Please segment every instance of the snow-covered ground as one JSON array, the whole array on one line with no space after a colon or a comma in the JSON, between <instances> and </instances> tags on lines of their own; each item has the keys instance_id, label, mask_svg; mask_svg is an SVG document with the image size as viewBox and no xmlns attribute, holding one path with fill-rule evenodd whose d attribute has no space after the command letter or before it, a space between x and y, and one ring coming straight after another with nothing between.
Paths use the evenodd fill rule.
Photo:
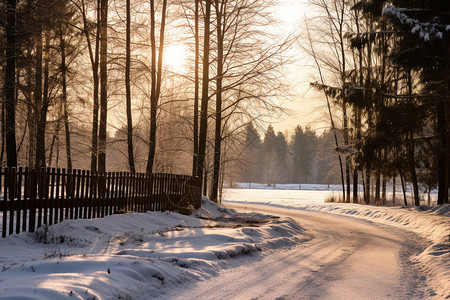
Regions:
<instances>
[{"instance_id":1,"label":"snow-covered ground","mask_svg":"<svg viewBox=\"0 0 450 300\"><path fill-rule=\"evenodd\" d=\"M412 259L422 265L424 272L430 274L428 280L441 294L450 300L450 205L436 206L402 207L403 206L388 207L370 206L355 204L329 203L322 202L330 193L325 191L288 191L272 190L229 189L224 191L224 204L237 204L260 205L287 208L294 210L311 211L348 216L386 225L402 228L415 233L429 241L429 246L421 253Z\"/></svg>"},{"instance_id":2,"label":"snow-covered ground","mask_svg":"<svg viewBox=\"0 0 450 300\"><path fill-rule=\"evenodd\" d=\"M133 299L166 298L165 294L179 288L186 282L194 282L203 281L217 274L218 270L226 268L228 259L253 254L251 253L294 245L308 239L300 226L290 219L282 219L260 214L238 214L218 206L204 199L203 208L196 212L196 216L184 216L176 213L162 212L150 212L143 214L128 214L109 216L102 219L84 220L66 220L61 223L39 230L35 234L27 233L12 235L0 240L0 299L67 299L68 295L72 299Z\"/></svg>"},{"instance_id":3,"label":"snow-covered ground","mask_svg":"<svg viewBox=\"0 0 450 300\"><path fill-rule=\"evenodd\" d=\"M251 189L264 189L287 190L314 190L331 191L335 191L342 190L342 185L336 185L330 184L332 185L316 184L277 184L269 185L262 183L235 183L236 188Z\"/></svg>"},{"instance_id":4,"label":"snow-covered ground","mask_svg":"<svg viewBox=\"0 0 450 300\"><path fill-rule=\"evenodd\" d=\"M232 188L243 189L253 189L276 190L291 190L314 191L327 191L327 198L330 194L328 191L333 191L334 196L340 197L342 195L338 192L342 190L342 185L330 184L270 184L270 185L263 183L251 183L246 182L242 183L235 183ZM406 183L405 187L405 191L408 203L413 203L413 188L410 183ZM404 203L402 187L397 184L395 188L396 202L399 203ZM389 204L392 203L394 189L392 184L388 183L386 187L386 196ZM421 203L428 203L428 198L427 191L425 187L420 186L421 196ZM438 191L437 189L432 189L430 192L430 204L436 204ZM363 186L358 184L358 189L361 196L362 197ZM349 187L353 192L353 184Z\"/></svg>"},{"instance_id":5,"label":"snow-covered ground","mask_svg":"<svg viewBox=\"0 0 450 300\"><path fill-rule=\"evenodd\" d=\"M150 212L142 214L126 214L91 220L67 220L34 233L23 233L0 239L0 299L219 299L325 299L348 299L349 293L355 293L353 299L364 296L380 295L380 289L394 299L401 295L409 299L433 298L442 299L450 295L450 248L449 206L409 208L323 203L330 191L264 190L224 190L225 205L238 205L246 212L240 213L215 205L204 198L202 209L189 216L166 212ZM372 274L381 268L378 263L367 269L369 273L354 273L354 266L360 266L359 255L373 255L389 262L394 277L408 282L395 292L397 285L383 291L384 274ZM408 247L427 241L413 261L425 275L409 281L401 277L396 265L396 259L409 262ZM298 213L297 217L273 217L276 209L281 207ZM422 281L426 281L426 291L407 292ZM396 249L388 255L378 250L379 243ZM274 211L265 214L251 212L252 206ZM365 288L354 288L362 281L373 285ZM343 275L350 284L342 284ZM371 240L362 238L366 232ZM384 227L373 227L380 222ZM329 230L339 228L334 233Z\"/></svg>"}]
</instances>

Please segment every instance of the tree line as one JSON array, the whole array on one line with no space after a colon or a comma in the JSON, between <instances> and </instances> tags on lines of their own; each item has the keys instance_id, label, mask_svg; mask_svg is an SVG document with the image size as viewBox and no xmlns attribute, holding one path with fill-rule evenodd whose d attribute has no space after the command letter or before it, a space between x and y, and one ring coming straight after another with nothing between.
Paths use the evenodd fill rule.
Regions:
<instances>
[{"instance_id":1,"label":"tree line","mask_svg":"<svg viewBox=\"0 0 450 300\"><path fill-rule=\"evenodd\" d=\"M448 203L450 168L450 65L450 10L448 1L385 1L375 0L367 1L313 0L310 7L315 12L313 17L305 22L303 49L311 58L316 70L316 80L310 85L322 94L329 113L330 126L335 136L335 147L339 163L343 190L342 198L347 202L358 202L357 182L363 182L364 192L363 203L382 202L386 197L386 186L388 181L400 180L406 205L405 187L407 182L412 184L414 204L420 205L420 186L425 187L429 191L438 187L438 204ZM371 194L372 186L376 192Z\"/></svg>"},{"instance_id":2,"label":"tree line","mask_svg":"<svg viewBox=\"0 0 450 300\"><path fill-rule=\"evenodd\" d=\"M0 162L3 166L14 167L19 165L34 168L61 166L99 171L127 169L132 172L176 172L205 178L204 192L216 201L226 163L236 158L226 148L238 143L245 126L251 122L264 123L270 115L278 114L283 110L276 98L283 95L287 88L281 67L289 60L284 54L294 41L292 37L278 34L272 11L276 1L220 0L171 1L163 0L138 1L78 0L1 0L0 5L2 16L0 23L0 50L2 71L0 76L2 105L1 110L1 147ZM186 70L175 70L167 63L166 48L178 43L186 48Z\"/></svg>"},{"instance_id":3,"label":"tree line","mask_svg":"<svg viewBox=\"0 0 450 300\"><path fill-rule=\"evenodd\" d=\"M318 136L315 131L308 127L304 128L297 126L291 136L280 131L276 133L270 124L264 132L264 137L262 138L259 130L252 124L246 125L245 137L243 137L241 161L235 163L233 171L235 172L226 176L232 184L236 182L264 183L274 187L278 184L300 184L304 183L337 184L339 183L335 157L333 135L332 131L326 131Z\"/></svg>"}]
</instances>

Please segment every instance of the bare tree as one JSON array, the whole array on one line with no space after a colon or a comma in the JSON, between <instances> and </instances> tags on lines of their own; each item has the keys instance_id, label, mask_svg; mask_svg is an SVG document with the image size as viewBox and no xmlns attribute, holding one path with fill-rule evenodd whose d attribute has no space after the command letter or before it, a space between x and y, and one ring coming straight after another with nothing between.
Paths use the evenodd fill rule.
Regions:
<instances>
[{"instance_id":1,"label":"bare tree","mask_svg":"<svg viewBox=\"0 0 450 300\"><path fill-rule=\"evenodd\" d=\"M96 171L98 162L98 134L99 112L99 58L100 36L101 15L100 0L96 0L96 15L95 30L94 34L95 40L94 46L91 39L92 29L91 23L88 17L89 14L85 0L81 0L80 5L74 0L71 2L77 7L82 19L82 28L80 28L85 37L89 56L89 60L91 64L93 89L92 98L93 106L91 140L91 158L90 167L92 171Z\"/></svg>"},{"instance_id":2,"label":"bare tree","mask_svg":"<svg viewBox=\"0 0 450 300\"><path fill-rule=\"evenodd\" d=\"M194 62L194 107L193 130L193 170L192 172L193 176L197 176L198 167L199 145L199 134L198 130L199 122L199 111L198 113L199 105L199 46L200 42L199 31L199 0L195 0L195 5L194 16L195 20L194 31L195 44L194 57L195 55Z\"/></svg>"},{"instance_id":3,"label":"bare tree","mask_svg":"<svg viewBox=\"0 0 450 300\"><path fill-rule=\"evenodd\" d=\"M155 30L156 25L155 16L155 0L150 0L151 30L150 36L151 40L152 61L151 64L151 93L150 106L151 104L150 113L150 126L149 149L146 172L151 174L153 168L156 146L156 140L157 120L156 120L158 104L161 90L162 72L163 58L164 48L165 26L167 4L167 0L163 0L163 5L161 15L160 35L159 46L158 61L156 61L156 51L157 53Z\"/></svg>"},{"instance_id":4,"label":"bare tree","mask_svg":"<svg viewBox=\"0 0 450 300\"><path fill-rule=\"evenodd\" d=\"M125 75L126 97L126 104L127 126L127 142L128 156L129 168L131 172L135 172L135 166L133 150L133 127L131 105L131 84L130 79L131 57L131 23L130 0L126 0L126 64Z\"/></svg>"},{"instance_id":5,"label":"bare tree","mask_svg":"<svg viewBox=\"0 0 450 300\"><path fill-rule=\"evenodd\" d=\"M106 141L107 133L108 89L107 80L108 82L107 64L108 56L107 52L108 34L108 0L101 0L100 3L100 115L99 132L98 139L99 137L98 152L98 171L102 172L106 171Z\"/></svg>"},{"instance_id":6,"label":"bare tree","mask_svg":"<svg viewBox=\"0 0 450 300\"><path fill-rule=\"evenodd\" d=\"M202 101L200 115L199 147L199 155L198 162L197 175L201 178L203 178L205 163L206 155L208 116L209 87L210 47L210 32L211 10L211 0L206 0L205 6L204 27L203 59L202 84Z\"/></svg>"},{"instance_id":7,"label":"bare tree","mask_svg":"<svg viewBox=\"0 0 450 300\"><path fill-rule=\"evenodd\" d=\"M282 98L289 93L282 68L285 63L291 60L283 54L290 47L295 40L294 36L276 36L264 29L275 24L270 12L275 3L270 1L264 2L257 2L222 0L214 3L216 16L215 20L216 32L213 42L213 57L216 63L214 78L216 84L214 93L216 102L214 118L215 119L212 187L210 193L210 199L217 200L222 170L225 165L221 161L229 161L222 152L222 142L226 139L240 138L244 129L250 122L263 123L265 114L277 114L283 111L278 102L271 99Z\"/></svg>"},{"instance_id":8,"label":"bare tree","mask_svg":"<svg viewBox=\"0 0 450 300\"><path fill-rule=\"evenodd\" d=\"M323 73L323 69L321 64L316 53L313 41L311 37L311 33L309 30L308 25L306 25L309 44L308 45L309 49L305 47L302 48L311 56L313 60L319 76L320 83L314 83L313 85L320 90L325 91L324 94L326 102L327 110L332 132L333 132L334 140L336 148L339 148L339 142L337 134L337 130L336 125L334 119L330 96L326 91L328 86L325 83L325 78ZM338 157L340 170L341 179L343 194L343 199L345 199L345 191L344 170L342 160L340 153L338 153Z\"/></svg>"},{"instance_id":9,"label":"bare tree","mask_svg":"<svg viewBox=\"0 0 450 300\"><path fill-rule=\"evenodd\" d=\"M222 123L222 93L223 69L224 42L223 21L227 16L225 12L227 3L227 1L223 1L215 0L214 5L216 14L217 44L217 63L216 86L216 98L215 121L214 153L213 164L213 179L210 197L211 200L217 202L218 198L219 180L221 161Z\"/></svg>"},{"instance_id":10,"label":"bare tree","mask_svg":"<svg viewBox=\"0 0 450 300\"><path fill-rule=\"evenodd\" d=\"M73 167L72 163L71 146L70 131L69 118L67 90L67 73L66 52L66 48L65 33L66 25L61 21L59 25L60 51L61 49L61 74L62 94L63 116L64 120L64 124L66 143L66 148L67 167L70 171Z\"/></svg>"},{"instance_id":11,"label":"bare tree","mask_svg":"<svg viewBox=\"0 0 450 300\"><path fill-rule=\"evenodd\" d=\"M5 124L6 134L6 141L7 163L8 167L17 167L16 139L15 130L15 83L16 53L16 0L8 0L6 10L7 15L6 36L6 57L5 80L5 91L6 113L6 120Z\"/></svg>"},{"instance_id":12,"label":"bare tree","mask_svg":"<svg viewBox=\"0 0 450 300\"><path fill-rule=\"evenodd\" d=\"M42 33L40 29L38 32L38 38L39 56L37 60L36 79L40 81L40 85L42 84L42 75L43 75L43 85L39 87L39 91L36 92L41 94L38 96L40 101L35 102L38 114L36 116L37 120L36 129L36 168L46 167L46 138L47 118L50 102L50 96L49 92L50 86L49 78L50 50L50 29L46 26L43 30L45 46L42 50ZM42 72L42 62L44 62L43 74L42 74L38 75L38 71ZM42 54L44 54L44 61L42 61Z\"/></svg>"}]
</instances>

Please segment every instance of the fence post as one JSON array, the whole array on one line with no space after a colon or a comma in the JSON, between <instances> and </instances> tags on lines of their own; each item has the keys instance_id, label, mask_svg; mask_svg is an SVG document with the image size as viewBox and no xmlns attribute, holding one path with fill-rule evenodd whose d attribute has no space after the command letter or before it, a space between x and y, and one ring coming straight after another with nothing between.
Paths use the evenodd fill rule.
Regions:
<instances>
[{"instance_id":1,"label":"fence post","mask_svg":"<svg viewBox=\"0 0 450 300\"><path fill-rule=\"evenodd\" d=\"M98 172L96 171L92 171L91 174L90 184L89 203L88 205L89 209L89 217L87 218L91 219L94 218L94 200L96 197L97 188L96 190L97 185L97 176Z\"/></svg>"},{"instance_id":2,"label":"fence post","mask_svg":"<svg viewBox=\"0 0 450 300\"><path fill-rule=\"evenodd\" d=\"M61 174L61 184L60 211L59 218L60 216L59 222L61 222L65 219L67 212L65 209L66 205L66 184L67 182L66 169L63 168Z\"/></svg>"},{"instance_id":3,"label":"fence post","mask_svg":"<svg viewBox=\"0 0 450 300\"><path fill-rule=\"evenodd\" d=\"M15 201L15 196L16 189L15 191L16 179L16 168L12 167L10 171L9 190L9 205L9 233L10 235L14 233L14 221Z\"/></svg>"},{"instance_id":4,"label":"fence post","mask_svg":"<svg viewBox=\"0 0 450 300\"><path fill-rule=\"evenodd\" d=\"M53 176L56 176L55 182L55 186L56 192L55 199L54 204L55 202L54 209L54 221L56 225L60 219L59 215L60 211L59 208L61 203L60 202L60 185L61 169L57 168L56 170L56 174L53 174Z\"/></svg>"},{"instance_id":5,"label":"fence post","mask_svg":"<svg viewBox=\"0 0 450 300\"><path fill-rule=\"evenodd\" d=\"M16 193L17 195L17 205L16 224L16 234L20 234L20 228L21 212L25 210L23 205L24 203L22 200L22 184L23 168L19 166L17 177Z\"/></svg>"},{"instance_id":6,"label":"fence post","mask_svg":"<svg viewBox=\"0 0 450 300\"><path fill-rule=\"evenodd\" d=\"M80 186L81 174L81 170L76 170L76 191L75 198L73 202L74 208L74 219L78 219L79 218L80 210Z\"/></svg>"},{"instance_id":7,"label":"fence post","mask_svg":"<svg viewBox=\"0 0 450 300\"><path fill-rule=\"evenodd\" d=\"M22 230L24 233L27 229L27 223L29 214L28 213L28 209L32 209L31 208L29 200L29 171L28 167L25 167L23 177L24 182L23 184L24 190L23 195L24 193L24 203L23 201L24 206L23 211L23 215ZM0 182L1 184L1 179Z\"/></svg>"},{"instance_id":8,"label":"fence post","mask_svg":"<svg viewBox=\"0 0 450 300\"><path fill-rule=\"evenodd\" d=\"M147 175L149 179L149 184L148 189L149 195L149 209L153 211L156 211L156 188L155 175L153 174L147 174Z\"/></svg>"},{"instance_id":9,"label":"fence post","mask_svg":"<svg viewBox=\"0 0 450 300\"><path fill-rule=\"evenodd\" d=\"M51 213L49 214L51 214L53 210L53 206L49 199L49 193L50 187L49 189L50 179L50 168L45 169L44 167L43 169L42 176L43 176L42 180L43 184L42 189L42 199L44 200L41 200L43 204L44 210L45 215L43 224L47 224L50 225L51 223L51 219L49 220L47 219L48 211Z\"/></svg>"},{"instance_id":10,"label":"fence post","mask_svg":"<svg viewBox=\"0 0 450 300\"><path fill-rule=\"evenodd\" d=\"M80 193L79 206L80 211L79 212L80 218L85 218L87 217L86 212L86 198L87 194L86 187L87 187L86 180L86 171L84 170L82 170L81 175L81 182Z\"/></svg>"},{"instance_id":11,"label":"fence post","mask_svg":"<svg viewBox=\"0 0 450 300\"><path fill-rule=\"evenodd\" d=\"M3 200L3 209L2 228L2 238L6 237L7 229L7 224L8 200L7 202L8 196L9 176L9 168L4 168L6 169L3 169L4 180L4 184L3 189L4 187Z\"/></svg>"},{"instance_id":12,"label":"fence post","mask_svg":"<svg viewBox=\"0 0 450 300\"><path fill-rule=\"evenodd\" d=\"M111 214L113 214L117 213L117 199L117 172L113 172L112 175L112 185L111 190L112 188L111 195Z\"/></svg>"}]
</instances>

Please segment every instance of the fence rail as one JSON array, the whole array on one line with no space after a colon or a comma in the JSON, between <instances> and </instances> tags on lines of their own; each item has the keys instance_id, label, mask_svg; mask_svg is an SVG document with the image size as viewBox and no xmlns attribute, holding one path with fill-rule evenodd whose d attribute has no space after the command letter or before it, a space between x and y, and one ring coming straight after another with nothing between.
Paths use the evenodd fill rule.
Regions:
<instances>
[{"instance_id":1,"label":"fence rail","mask_svg":"<svg viewBox=\"0 0 450 300\"><path fill-rule=\"evenodd\" d=\"M168 210L186 213L193 208L198 209L201 205L201 179L190 176L158 173L152 174L121 172L92 172L84 170L72 170L49 168L43 168L39 170L24 168L2 168L0 175L0 212L2 216L2 238L7 235L26 231L33 232L44 224L50 225L60 222L65 219L94 218L100 218L109 215L127 212L163 211Z\"/></svg>"}]
</instances>

